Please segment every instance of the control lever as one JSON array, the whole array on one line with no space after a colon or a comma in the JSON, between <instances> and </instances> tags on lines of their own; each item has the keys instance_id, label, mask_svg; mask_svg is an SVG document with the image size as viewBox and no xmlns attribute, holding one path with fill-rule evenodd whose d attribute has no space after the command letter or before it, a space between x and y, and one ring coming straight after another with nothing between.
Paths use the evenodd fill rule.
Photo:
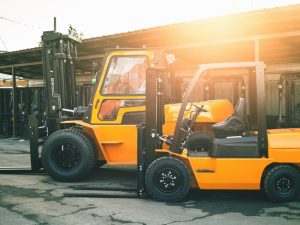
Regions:
<instances>
[{"instance_id":1,"label":"control lever","mask_svg":"<svg viewBox=\"0 0 300 225\"><path fill-rule=\"evenodd\" d=\"M87 107L83 106L77 106L79 107L75 107L72 111L72 109L67 109L61 108L61 111L66 112L73 113L74 116L83 117L85 114L87 110Z\"/></svg>"}]
</instances>

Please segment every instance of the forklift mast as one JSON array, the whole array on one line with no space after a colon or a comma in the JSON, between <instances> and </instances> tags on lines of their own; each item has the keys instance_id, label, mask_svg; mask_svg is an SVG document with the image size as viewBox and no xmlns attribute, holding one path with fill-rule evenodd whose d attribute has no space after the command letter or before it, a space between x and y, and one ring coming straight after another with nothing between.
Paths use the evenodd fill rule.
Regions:
<instances>
[{"instance_id":1,"label":"forklift mast","mask_svg":"<svg viewBox=\"0 0 300 225\"><path fill-rule=\"evenodd\" d=\"M73 34L64 35L55 31L45 31L42 36L42 42L43 46L42 49L43 71L45 90L45 98L46 124L49 135L59 129L59 122L62 117L62 113L61 109L65 108L68 109L73 109L76 105L76 84L74 68L74 63L77 57L77 53L76 44L82 41Z\"/></svg>"},{"instance_id":2,"label":"forklift mast","mask_svg":"<svg viewBox=\"0 0 300 225\"><path fill-rule=\"evenodd\" d=\"M145 173L150 164L156 159L156 155L155 150L161 148L162 148L162 142L158 138L158 136L162 135L162 127L165 121L164 114L164 105L172 101L171 97L173 93L171 86L172 82L172 71L162 67L160 68L148 68L146 78L146 124L144 125L138 126L138 150L137 154L138 158L137 165L137 196L142 197L145 190Z\"/></svg>"},{"instance_id":3,"label":"forklift mast","mask_svg":"<svg viewBox=\"0 0 300 225\"><path fill-rule=\"evenodd\" d=\"M166 103L166 97L171 95L168 93L170 89L165 84L169 84L166 70L161 68L148 68L147 73L146 80L147 78L146 87L146 115L145 144L147 150L145 154L145 164L147 168L155 158L155 149L162 148L161 143L157 141L157 135L162 135L162 127L164 123L165 118L164 117L164 106Z\"/></svg>"}]
</instances>

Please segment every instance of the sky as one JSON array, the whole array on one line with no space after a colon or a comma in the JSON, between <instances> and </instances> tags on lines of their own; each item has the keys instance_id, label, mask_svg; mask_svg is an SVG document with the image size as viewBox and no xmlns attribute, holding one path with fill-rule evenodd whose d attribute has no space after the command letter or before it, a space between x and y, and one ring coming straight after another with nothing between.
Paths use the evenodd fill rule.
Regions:
<instances>
[{"instance_id":1,"label":"sky","mask_svg":"<svg viewBox=\"0 0 300 225\"><path fill-rule=\"evenodd\" d=\"M208 1L200 0L99 0L30 0L0 0L0 51L11 51L35 47L37 47L43 31L48 30L53 30L53 17L57 17L57 30L66 34L70 23L79 33L82 32L85 38L96 37L146 28L200 19L217 16L266 8L278 7L293 4L300 4L300 0L210 0Z\"/></svg>"}]
</instances>

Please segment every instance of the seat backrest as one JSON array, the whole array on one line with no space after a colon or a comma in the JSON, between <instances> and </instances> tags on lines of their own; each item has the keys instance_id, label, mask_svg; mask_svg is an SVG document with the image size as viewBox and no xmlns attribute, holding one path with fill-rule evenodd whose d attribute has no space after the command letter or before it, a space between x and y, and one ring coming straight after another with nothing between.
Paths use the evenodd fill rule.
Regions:
<instances>
[{"instance_id":1,"label":"seat backrest","mask_svg":"<svg viewBox=\"0 0 300 225\"><path fill-rule=\"evenodd\" d=\"M244 122L245 122L246 112L246 102L245 98L239 98L239 99L235 107L235 111L234 115L238 117Z\"/></svg>"},{"instance_id":2,"label":"seat backrest","mask_svg":"<svg viewBox=\"0 0 300 225\"><path fill-rule=\"evenodd\" d=\"M230 136L242 136L245 130L246 131L247 130L246 121L246 103L245 98L240 98L237 103L236 105L234 114L226 118L224 121L216 123L212 125L212 128L216 137L222 138Z\"/></svg>"}]
</instances>

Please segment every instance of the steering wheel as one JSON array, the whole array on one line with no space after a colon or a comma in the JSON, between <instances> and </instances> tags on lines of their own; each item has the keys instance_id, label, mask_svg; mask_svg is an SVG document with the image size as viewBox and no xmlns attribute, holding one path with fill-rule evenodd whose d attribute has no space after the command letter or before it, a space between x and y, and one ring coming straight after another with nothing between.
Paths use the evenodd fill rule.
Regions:
<instances>
[{"instance_id":1,"label":"steering wheel","mask_svg":"<svg viewBox=\"0 0 300 225\"><path fill-rule=\"evenodd\" d=\"M187 103L186 108L185 106L185 111L190 111L192 108L193 104L194 105L191 101L191 103Z\"/></svg>"},{"instance_id":2,"label":"steering wheel","mask_svg":"<svg viewBox=\"0 0 300 225\"><path fill-rule=\"evenodd\" d=\"M202 112L208 112L205 108L204 110L204 105L199 106L195 104L192 104L192 107L193 105L196 109L196 114L198 115Z\"/></svg>"}]
</instances>

